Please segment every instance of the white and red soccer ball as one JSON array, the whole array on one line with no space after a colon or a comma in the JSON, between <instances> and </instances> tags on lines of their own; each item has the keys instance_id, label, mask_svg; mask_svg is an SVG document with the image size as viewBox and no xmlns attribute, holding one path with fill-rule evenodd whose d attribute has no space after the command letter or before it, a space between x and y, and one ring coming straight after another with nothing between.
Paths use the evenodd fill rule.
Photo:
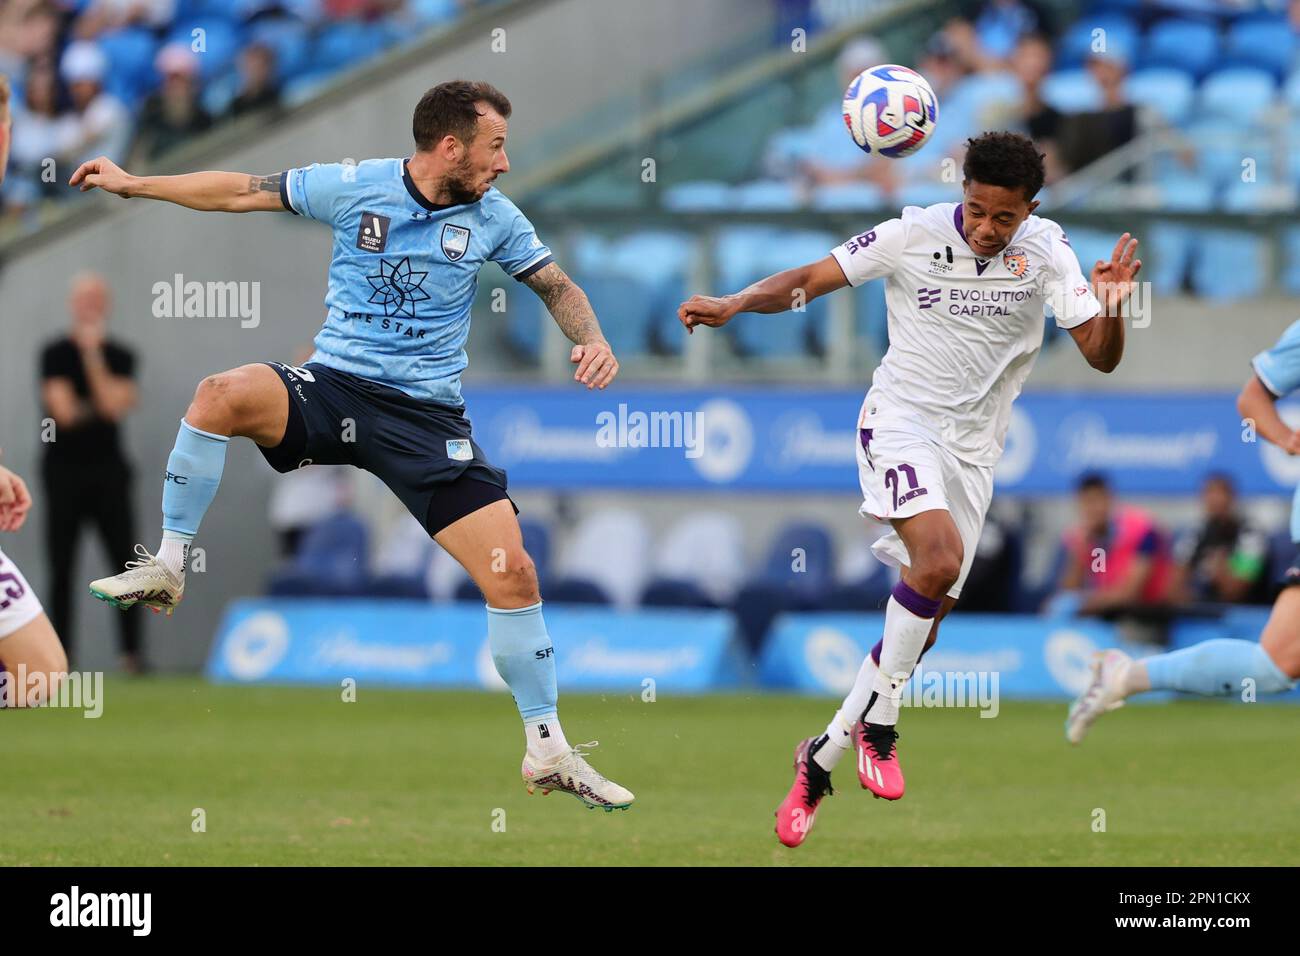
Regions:
<instances>
[{"instance_id":1,"label":"white and red soccer ball","mask_svg":"<svg viewBox=\"0 0 1300 956\"><path fill-rule=\"evenodd\" d=\"M933 134L938 114L937 98L923 75L903 66L888 64L873 67L862 72L849 84L843 98L843 117L854 142L865 152L890 158L901 158L918 151Z\"/></svg>"}]
</instances>

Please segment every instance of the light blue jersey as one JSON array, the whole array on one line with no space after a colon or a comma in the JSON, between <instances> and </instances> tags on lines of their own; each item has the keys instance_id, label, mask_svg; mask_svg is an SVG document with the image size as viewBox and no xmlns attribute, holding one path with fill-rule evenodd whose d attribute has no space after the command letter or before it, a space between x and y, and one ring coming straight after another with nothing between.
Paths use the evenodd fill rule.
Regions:
<instances>
[{"instance_id":1,"label":"light blue jersey","mask_svg":"<svg viewBox=\"0 0 1300 956\"><path fill-rule=\"evenodd\" d=\"M1280 399L1300 389L1300 319L1288 327L1273 347L1256 355L1251 361L1255 373L1267 390ZM1291 533L1293 541L1300 542L1300 486L1294 496L1291 518Z\"/></svg>"},{"instance_id":2,"label":"light blue jersey","mask_svg":"<svg viewBox=\"0 0 1300 956\"><path fill-rule=\"evenodd\" d=\"M398 389L418 399L463 406L460 379L467 362L465 348L479 270L487 260L495 261L515 279L524 279L552 261L552 255L518 207L493 187L475 203L446 206L433 205L417 190L403 159L374 159L356 165L318 164L286 171L282 179L282 200L290 211L331 225L334 234L324 325L316 337L311 361Z\"/></svg>"}]
</instances>

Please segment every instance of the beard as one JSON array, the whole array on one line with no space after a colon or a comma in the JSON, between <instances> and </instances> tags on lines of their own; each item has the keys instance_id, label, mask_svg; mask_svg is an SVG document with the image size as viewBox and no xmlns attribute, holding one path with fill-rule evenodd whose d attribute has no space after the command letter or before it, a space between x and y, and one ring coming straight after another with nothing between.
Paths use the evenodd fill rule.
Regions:
<instances>
[{"instance_id":1,"label":"beard","mask_svg":"<svg viewBox=\"0 0 1300 956\"><path fill-rule=\"evenodd\" d=\"M448 177L445 183L445 187L454 205L467 204L478 201L482 197L475 175L467 162L462 162Z\"/></svg>"}]
</instances>

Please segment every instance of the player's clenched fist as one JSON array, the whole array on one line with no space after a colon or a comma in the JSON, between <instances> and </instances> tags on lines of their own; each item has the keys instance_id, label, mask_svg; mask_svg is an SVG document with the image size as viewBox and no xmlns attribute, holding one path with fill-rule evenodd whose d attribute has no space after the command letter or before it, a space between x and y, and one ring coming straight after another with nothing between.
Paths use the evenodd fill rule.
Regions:
<instances>
[{"instance_id":1,"label":"player's clenched fist","mask_svg":"<svg viewBox=\"0 0 1300 956\"><path fill-rule=\"evenodd\" d=\"M82 163L70 178L69 184L80 188L84 192L96 187L119 196L130 197L129 188L132 181L132 177L106 157L102 156Z\"/></svg>"},{"instance_id":2,"label":"player's clenched fist","mask_svg":"<svg viewBox=\"0 0 1300 956\"><path fill-rule=\"evenodd\" d=\"M604 389L613 379L618 371L619 365L608 343L603 341L592 343L575 345L571 352L571 362L578 366L575 371L574 379L592 388Z\"/></svg>"},{"instance_id":3,"label":"player's clenched fist","mask_svg":"<svg viewBox=\"0 0 1300 956\"><path fill-rule=\"evenodd\" d=\"M695 295L680 306L678 311L679 319L689 332L693 333L694 326L702 325L713 327L721 327L735 315L736 311L728 297L718 297Z\"/></svg>"}]
</instances>

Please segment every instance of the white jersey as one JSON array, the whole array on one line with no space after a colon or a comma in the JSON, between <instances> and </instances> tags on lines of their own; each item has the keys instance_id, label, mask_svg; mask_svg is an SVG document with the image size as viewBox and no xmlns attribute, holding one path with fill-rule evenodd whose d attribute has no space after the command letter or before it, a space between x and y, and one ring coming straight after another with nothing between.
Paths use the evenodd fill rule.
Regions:
<instances>
[{"instance_id":1,"label":"white jersey","mask_svg":"<svg viewBox=\"0 0 1300 956\"><path fill-rule=\"evenodd\" d=\"M944 203L926 207L905 207L900 218L889 220L833 249L832 253L853 286L882 277L886 279L889 349L876 370L860 414L859 428L890 422L905 422L930 432L958 458L980 465L995 465L1002 452L1012 404L1020 392L1043 340L1044 305L1050 305L1061 328L1077 327L1102 311L1059 224L1030 215L1003 251L991 259L978 258L964 240L961 203Z\"/></svg>"}]
</instances>

